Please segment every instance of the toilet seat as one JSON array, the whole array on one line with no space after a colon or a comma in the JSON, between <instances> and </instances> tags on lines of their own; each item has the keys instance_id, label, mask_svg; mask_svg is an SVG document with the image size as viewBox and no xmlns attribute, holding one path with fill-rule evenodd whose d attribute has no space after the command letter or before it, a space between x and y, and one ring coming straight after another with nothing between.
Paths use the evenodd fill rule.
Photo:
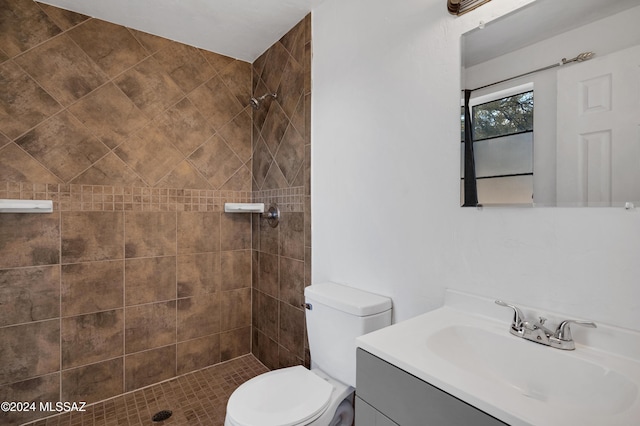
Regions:
<instances>
[{"instance_id":1,"label":"toilet seat","mask_svg":"<svg viewBox=\"0 0 640 426\"><path fill-rule=\"evenodd\" d=\"M296 366L273 371L257 376L238 387L230 397L227 407L227 418L234 426L290 426L308 423L321 415L328 407L333 389L332 385L314 373L301 366Z\"/></svg>"}]
</instances>

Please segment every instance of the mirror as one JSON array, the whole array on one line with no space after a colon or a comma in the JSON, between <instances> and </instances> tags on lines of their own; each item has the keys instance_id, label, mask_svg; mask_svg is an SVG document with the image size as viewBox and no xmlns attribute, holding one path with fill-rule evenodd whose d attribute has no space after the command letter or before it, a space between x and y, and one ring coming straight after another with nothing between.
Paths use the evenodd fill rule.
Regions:
<instances>
[{"instance_id":1,"label":"mirror","mask_svg":"<svg viewBox=\"0 0 640 426\"><path fill-rule=\"evenodd\" d=\"M462 36L462 90L471 89L469 103L473 153L475 180L479 205L582 206L640 206L640 24L640 5L637 0L582 0L578 2L565 2L554 0L538 0ZM462 96L461 205L473 205L465 202L464 92ZM466 185L472 185L474 181L472 173Z\"/></svg>"}]
</instances>

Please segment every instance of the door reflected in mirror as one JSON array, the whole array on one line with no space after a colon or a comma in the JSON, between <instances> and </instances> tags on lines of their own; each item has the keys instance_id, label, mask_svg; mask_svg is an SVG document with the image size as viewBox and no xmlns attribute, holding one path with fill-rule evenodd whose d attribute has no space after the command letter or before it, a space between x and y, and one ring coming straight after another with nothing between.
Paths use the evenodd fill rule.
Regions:
<instances>
[{"instance_id":1,"label":"door reflected in mirror","mask_svg":"<svg viewBox=\"0 0 640 426\"><path fill-rule=\"evenodd\" d=\"M579 9L554 0L538 0L529 5L462 36L462 89L471 90L468 106L470 121L465 123L464 103L462 99L461 131L461 205L474 205L473 191L477 191L477 203L484 205L586 206L624 206L630 203L640 206L640 24L640 4L635 0L581 0ZM465 149L465 124L469 125L472 143ZM469 177L465 193L465 169Z\"/></svg>"}]
</instances>

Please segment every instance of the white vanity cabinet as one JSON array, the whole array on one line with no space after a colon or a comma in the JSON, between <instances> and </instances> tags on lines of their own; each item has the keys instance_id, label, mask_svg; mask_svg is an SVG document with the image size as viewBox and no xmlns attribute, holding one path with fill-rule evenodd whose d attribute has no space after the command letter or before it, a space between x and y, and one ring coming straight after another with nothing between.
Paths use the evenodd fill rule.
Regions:
<instances>
[{"instance_id":1,"label":"white vanity cabinet","mask_svg":"<svg viewBox=\"0 0 640 426\"><path fill-rule=\"evenodd\" d=\"M394 425L407 426L505 426L505 423L431 385L358 347L357 352L357 377L355 426L390 426Z\"/></svg>"}]
</instances>

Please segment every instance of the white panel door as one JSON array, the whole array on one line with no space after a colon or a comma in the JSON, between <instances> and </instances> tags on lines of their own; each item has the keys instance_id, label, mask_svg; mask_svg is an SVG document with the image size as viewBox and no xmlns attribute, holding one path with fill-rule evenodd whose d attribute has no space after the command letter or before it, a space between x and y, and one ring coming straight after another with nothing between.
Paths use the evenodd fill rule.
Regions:
<instances>
[{"instance_id":1,"label":"white panel door","mask_svg":"<svg viewBox=\"0 0 640 426\"><path fill-rule=\"evenodd\" d=\"M640 45L581 63L569 65L558 70L557 105L558 116L557 127L557 205L619 206L629 201L637 203L640 199Z\"/></svg>"}]
</instances>

